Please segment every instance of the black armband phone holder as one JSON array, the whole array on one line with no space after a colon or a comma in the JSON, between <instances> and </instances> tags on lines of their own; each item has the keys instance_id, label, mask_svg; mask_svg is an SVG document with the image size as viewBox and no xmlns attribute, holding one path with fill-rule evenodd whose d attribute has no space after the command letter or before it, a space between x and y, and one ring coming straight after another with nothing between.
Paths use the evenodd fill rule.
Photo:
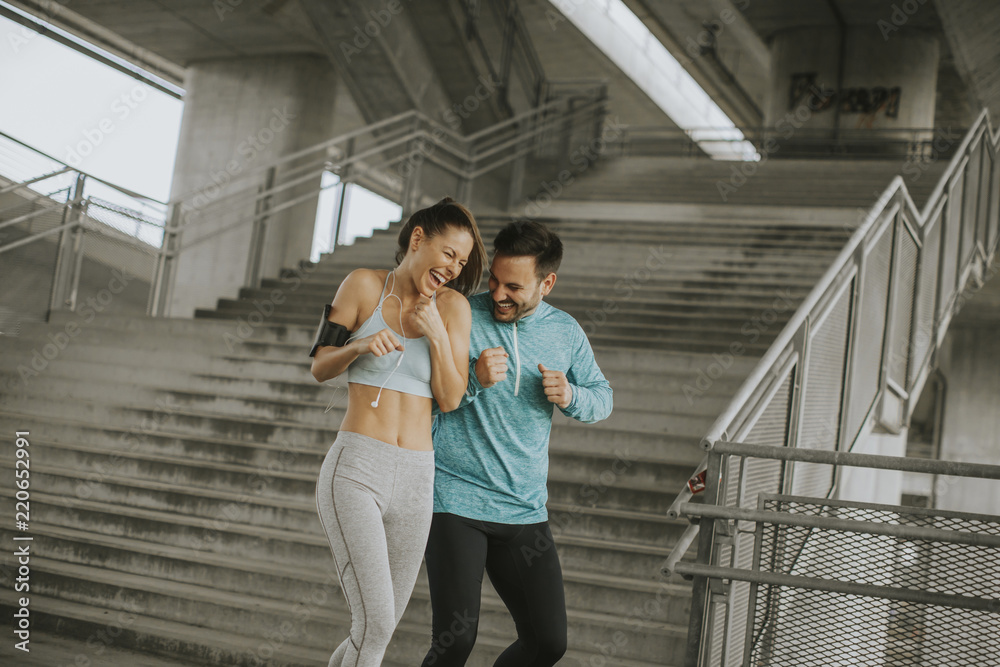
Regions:
<instances>
[{"instance_id":1,"label":"black armband phone holder","mask_svg":"<svg viewBox=\"0 0 1000 667\"><path fill-rule=\"evenodd\" d=\"M326 304L324 310L323 316L318 328L314 344L309 354L310 357L314 357L320 346L343 346L351 335L347 328L340 324L333 322L328 319L331 311L331 304Z\"/></svg>"}]
</instances>

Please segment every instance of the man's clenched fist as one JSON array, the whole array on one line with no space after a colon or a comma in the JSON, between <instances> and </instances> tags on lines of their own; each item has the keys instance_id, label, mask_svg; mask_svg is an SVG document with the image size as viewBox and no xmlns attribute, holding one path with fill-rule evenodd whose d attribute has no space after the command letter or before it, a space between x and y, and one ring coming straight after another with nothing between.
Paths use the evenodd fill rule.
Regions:
<instances>
[{"instance_id":1,"label":"man's clenched fist","mask_svg":"<svg viewBox=\"0 0 1000 667\"><path fill-rule=\"evenodd\" d=\"M542 364L538 364L538 368L543 377L543 386L545 394L549 401L564 409L568 407L572 400L572 389L565 374L561 371L548 369Z\"/></svg>"},{"instance_id":2,"label":"man's clenched fist","mask_svg":"<svg viewBox=\"0 0 1000 667\"><path fill-rule=\"evenodd\" d=\"M488 388L501 381L506 380L507 362L508 355L502 347L496 347L483 350L478 359L475 366L475 371L478 381L484 388Z\"/></svg>"}]
</instances>

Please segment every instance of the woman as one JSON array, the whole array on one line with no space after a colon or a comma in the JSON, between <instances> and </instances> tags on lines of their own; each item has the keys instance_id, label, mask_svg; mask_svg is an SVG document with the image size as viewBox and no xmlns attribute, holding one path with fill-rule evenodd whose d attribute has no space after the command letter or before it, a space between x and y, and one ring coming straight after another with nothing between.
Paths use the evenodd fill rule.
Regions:
<instances>
[{"instance_id":1,"label":"woman","mask_svg":"<svg viewBox=\"0 0 1000 667\"><path fill-rule=\"evenodd\" d=\"M376 667L380 662L414 586L426 542L432 514L434 462L431 436L432 398L443 412L456 409L467 388L471 313L466 296L476 291L487 257L474 218L466 208L449 198L413 214L399 232L395 270L358 269L349 274L341 285L320 328L311 374L321 382L348 372L348 407L337 437L322 464L317 487L317 509L330 543L338 573L352 616L350 636L333 652L329 667ZM322 335L324 328L341 333L340 344Z\"/></svg>"}]
</instances>

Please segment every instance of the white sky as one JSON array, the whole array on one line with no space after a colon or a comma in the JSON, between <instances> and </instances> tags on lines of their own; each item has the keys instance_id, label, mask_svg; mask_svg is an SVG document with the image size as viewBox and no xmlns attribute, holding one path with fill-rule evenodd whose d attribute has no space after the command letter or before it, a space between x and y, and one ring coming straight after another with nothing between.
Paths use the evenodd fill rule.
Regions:
<instances>
[{"instance_id":1,"label":"white sky","mask_svg":"<svg viewBox=\"0 0 1000 667\"><path fill-rule=\"evenodd\" d=\"M146 196L162 201L168 198L183 103L125 74L104 65L5 18L0 17L0 90L4 93L0 107L0 130L74 167Z\"/></svg>"},{"instance_id":2,"label":"white sky","mask_svg":"<svg viewBox=\"0 0 1000 667\"><path fill-rule=\"evenodd\" d=\"M0 19L0 130L34 148L87 173L161 202L168 201L184 102L5 18ZM349 215L341 229L341 243L352 243L357 236L369 236L373 228L383 228L400 217L400 207L354 185L348 203ZM28 151L13 149L0 137L0 168L18 173L4 174L20 181L52 170L46 161L32 160ZM340 188L330 188L320 197L312 258L329 249Z\"/></svg>"}]
</instances>

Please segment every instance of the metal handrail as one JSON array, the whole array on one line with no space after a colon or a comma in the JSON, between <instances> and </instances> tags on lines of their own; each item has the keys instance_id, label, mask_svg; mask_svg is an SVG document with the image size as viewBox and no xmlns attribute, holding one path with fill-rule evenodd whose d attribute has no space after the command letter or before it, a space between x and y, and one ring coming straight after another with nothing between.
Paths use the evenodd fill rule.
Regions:
<instances>
[{"instance_id":1,"label":"metal handrail","mask_svg":"<svg viewBox=\"0 0 1000 667\"><path fill-rule=\"evenodd\" d=\"M701 441L703 447L730 437L729 431L738 416L752 407L752 401L763 388L768 376L782 357L807 319L818 314L815 310L850 263L856 252L879 220L886 221L890 216L883 216L887 211L901 203L913 216L918 227L923 227L943 203L942 196L946 187L962 164L969 147L984 132L995 147L1000 145L1000 132L993 133L988 112L985 108L965 136L921 211L917 208L901 176L894 177L867 214L861 225L855 230L842 250L783 328L724 409L714 421ZM671 518L679 517L678 506L694 496L689 486L684 486L666 513ZM692 474L692 479L707 468L706 456ZM689 527L687 546L691 544L697 531L697 524ZM671 554L671 558L675 563L681 556Z\"/></svg>"},{"instance_id":2,"label":"metal handrail","mask_svg":"<svg viewBox=\"0 0 1000 667\"><path fill-rule=\"evenodd\" d=\"M431 139L437 148L444 150L462 163L462 167L455 167L429 156L428 160L449 171L455 176L473 179L500 167L519 156L501 158L482 167L472 169L468 167L511 147L551 130L570 120L599 112L603 107L603 99L597 98L590 104L574 108L561 115L546 117L548 113L562 104L561 100L553 100L476 132L467 136L462 136L418 111L412 110L352 131L287 155L241 174L240 180L252 180L245 187L231 191L212 200L211 205L216 206L222 202L250 204L281 191L283 184L262 190L252 178L331 147L405 121L417 126L404 136L390 135L386 141L382 140L358 153L339 160L335 164L347 166L370 156L405 145L412 141ZM186 202L206 192L203 188L173 199L173 206L183 209ZM184 225L168 220L168 230L177 231L199 224L198 220L189 221ZM388 161L390 165L406 159L418 151L410 151ZM444 135L456 140L464 146L458 147L438 141ZM477 141L497 139L500 143L477 149ZM542 117L541 123L525 124L526 119ZM332 163L328 158L313 164ZM513 136L506 136L508 129Z\"/></svg>"},{"instance_id":3,"label":"metal handrail","mask_svg":"<svg viewBox=\"0 0 1000 667\"><path fill-rule=\"evenodd\" d=\"M845 267L870 230L893 203L893 197L898 190L912 206L913 211L918 210L910 195L901 176L896 176L883 192L862 223L851 236L847 244L783 329L774 342L723 412L712 425L702 442L722 439L732 419L750 397L759 382L791 340L797 330L813 312L814 308ZM926 213L936 207L946 184L951 179L980 125L989 121L988 114L984 109L960 146L917 220L918 226L923 227L929 217ZM1000 139L994 139L992 143L997 144Z\"/></svg>"},{"instance_id":4,"label":"metal handrail","mask_svg":"<svg viewBox=\"0 0 1000 667\"><path fill-rule=\"evenodd\" d=\"M60 174L70 172L80 174L93 181L98 182L115 190L135 199L143 200L163 206L167 206L167 202L163 202L149 196L140 194L95 176L87 172L71 166L60 160L1 131L0 136L52 161L62 165L65 169L46 175L45 178L50 178Z\"/></svg>"}]
</instances>

